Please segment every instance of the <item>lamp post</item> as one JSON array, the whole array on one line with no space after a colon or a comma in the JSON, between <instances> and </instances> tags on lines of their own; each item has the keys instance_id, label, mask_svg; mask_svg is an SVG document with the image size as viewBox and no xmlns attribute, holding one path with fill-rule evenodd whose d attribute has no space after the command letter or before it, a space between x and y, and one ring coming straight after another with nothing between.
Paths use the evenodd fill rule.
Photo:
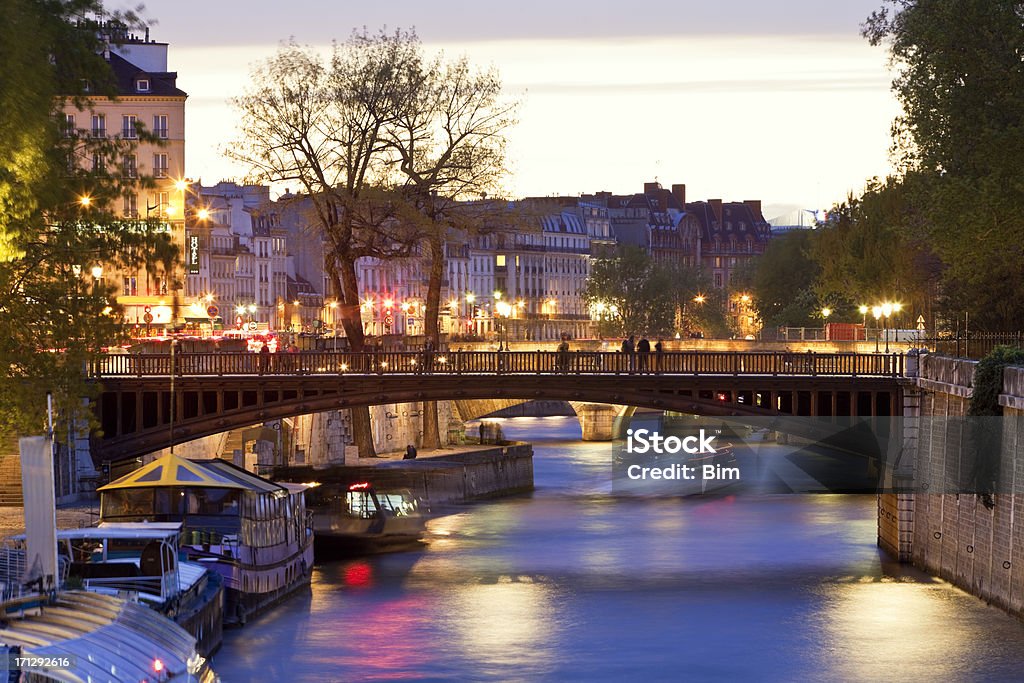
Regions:
<instances>
[{"instance_id":1,"label":"lamp post","mask_svg":"<svg viewBox=\"0 0 1024 683\"><path fill-rule=\"evenodd\" d=\"M882 310L881 306L876 305L871 308L872 315L876 323L876 336L875 353L879 353L879 337L878 333L879 329L879 322L878 322L882 315Z\"/></svg>"},{"instance_id":2,"label":"lamp post","mask_svg":"<svg viewBox=\"0 0 1024 683\"><path fill-rule=\"evenodd\" d=\"M888 328L888 319L892 314L894 309L892 304L887 302L882 304L881 309L885 333L885 353L889 353L889 341L887 332Z\"/></svg>"},{"instance_id":3,"label":"lamp post","mask_svg":"<svg viewBox=\"0 0 1024 683\"><path fill-rule=\"evenodd\" d=\"M512 306L508 303L500 300L496 302L494 311L496 323L501 318L505 318L505 323L500 323L499 334L499 351L505 351L509 350L507 336L508 319L512 311Z\"/></svg>"},{"instance_id":4,"label":"lamp post","mask_svg":"<svg viewBox=\"0 0 1024 683\"><path fill-rule=\"evenodd\" d=\"M867 305L860 305L858 310L862 315L862 327L865 331L865 341L866 339L866 319L869 308Z\"/></svg>"}]
</instances>

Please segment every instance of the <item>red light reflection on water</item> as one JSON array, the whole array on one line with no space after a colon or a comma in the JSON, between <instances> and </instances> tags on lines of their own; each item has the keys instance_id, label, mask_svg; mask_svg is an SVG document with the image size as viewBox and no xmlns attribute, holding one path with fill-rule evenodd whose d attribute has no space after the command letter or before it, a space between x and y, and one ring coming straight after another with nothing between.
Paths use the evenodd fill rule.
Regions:
<instances>
[{"instance_id":1,"label":"red light reflection on water","mask_svg":"<svg viewBox=\"0 0 1024 683\"><path fill-rule=\"evenodd\" d=\"M373 586L373 574L371 565L365 561L358 561L350 564L344 569L343 578L344 585L348 587L353 587L365 588Z\"/></svg>"}]
</instances>

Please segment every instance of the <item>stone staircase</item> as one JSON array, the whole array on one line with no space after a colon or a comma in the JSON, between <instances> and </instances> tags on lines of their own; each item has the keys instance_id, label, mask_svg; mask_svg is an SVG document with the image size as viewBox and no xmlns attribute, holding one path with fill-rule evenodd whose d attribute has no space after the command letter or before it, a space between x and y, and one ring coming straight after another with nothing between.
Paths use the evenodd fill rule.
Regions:
<instances>
[{"instance_id":1,"label":"stone staircase","mask_svg":"<svg viewBox=\"0 0 1024 683\"><path fill-rule=\"evenodd\" d=\"M13 506L22 507L24 504L22 486L20 456L13 454L0 455L0 506Z\"/></svg>"},{"instance_id":2,"label":"stone staircase","mask_svg":"<svg viewBox=\"0 0 1024 683\"><path fill-rule=\"evenodd\" d=\"M244 445L244 429L234 429L227 434L220 452L220 458L233 462L234 455L234 451L243 451Z\"/></svg>"}]
</instances>

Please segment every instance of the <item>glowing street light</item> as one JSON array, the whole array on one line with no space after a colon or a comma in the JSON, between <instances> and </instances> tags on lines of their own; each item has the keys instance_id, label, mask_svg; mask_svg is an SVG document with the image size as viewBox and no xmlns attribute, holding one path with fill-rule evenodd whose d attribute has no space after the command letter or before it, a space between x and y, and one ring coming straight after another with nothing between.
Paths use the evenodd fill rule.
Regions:
<instances>
[{"instance_id":1,"label":"glowing street light","mask_svg":"<svg viewBox=\"0 0 1024 683\"><path fill-rule=\"evenodd\" d=\"M831 315L832 311L829 307L824 307L821 311L823 318L827 319L830 315Z\"/></svg>"},{"instance_id":2,"label":"glowing street light","mask_svg":"<svg viewBox=\"0 0 1024 683\"><path fill-rule=\"evenodd\" d=\"M706 300L706 296L702 294L698 294L694 297L693 301L698 304L703 304Z\"/></svg>"},{"instance_id":3,"label":"glowing street light","mask_svg":"<svg viewBox=\"0 0 1024 683\"><path fill-rule=\"evenodd\" d=\"M80 197L78 201L81 206L85 208L89 207L92 201L91 196L85 195Z\"/></svg>"}]
</instances>

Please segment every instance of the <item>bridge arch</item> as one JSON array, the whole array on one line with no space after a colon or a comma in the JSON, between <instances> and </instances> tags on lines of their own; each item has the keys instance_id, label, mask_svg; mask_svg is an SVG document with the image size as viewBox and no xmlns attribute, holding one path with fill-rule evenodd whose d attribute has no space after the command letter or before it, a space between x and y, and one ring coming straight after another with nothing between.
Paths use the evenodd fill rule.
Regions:
<instances>
[{"instance_id":1,"label":"bridge arch","mask_svg":"<svg viewBox=\"0 0 1024 683\"><path fill-rule=\"evenodd\" d=\"M104 377L103 391L95 407L102 429L92 440L93 459L118 461L139 456L178 443L270 420L359 406L441 400L462 401L478 399L539 399L568 401L581 405L614 405L669 410L713 416L775 416L789 414L822 414L820 397L842 391L870 394L871 414L887 414L899 406L900 384L894 377L859 377L852 385L848 377L697 375L506 374L502 375L453 374L325 375L235 376L184 376L176 379L172 430L170 385L167 377ZM851 399L847 404L860 407L862 403ZM828 404L833 410L838 404L834 399ZM791 412L777 409L789 405Z\"/></svg>"}]
</instances>

